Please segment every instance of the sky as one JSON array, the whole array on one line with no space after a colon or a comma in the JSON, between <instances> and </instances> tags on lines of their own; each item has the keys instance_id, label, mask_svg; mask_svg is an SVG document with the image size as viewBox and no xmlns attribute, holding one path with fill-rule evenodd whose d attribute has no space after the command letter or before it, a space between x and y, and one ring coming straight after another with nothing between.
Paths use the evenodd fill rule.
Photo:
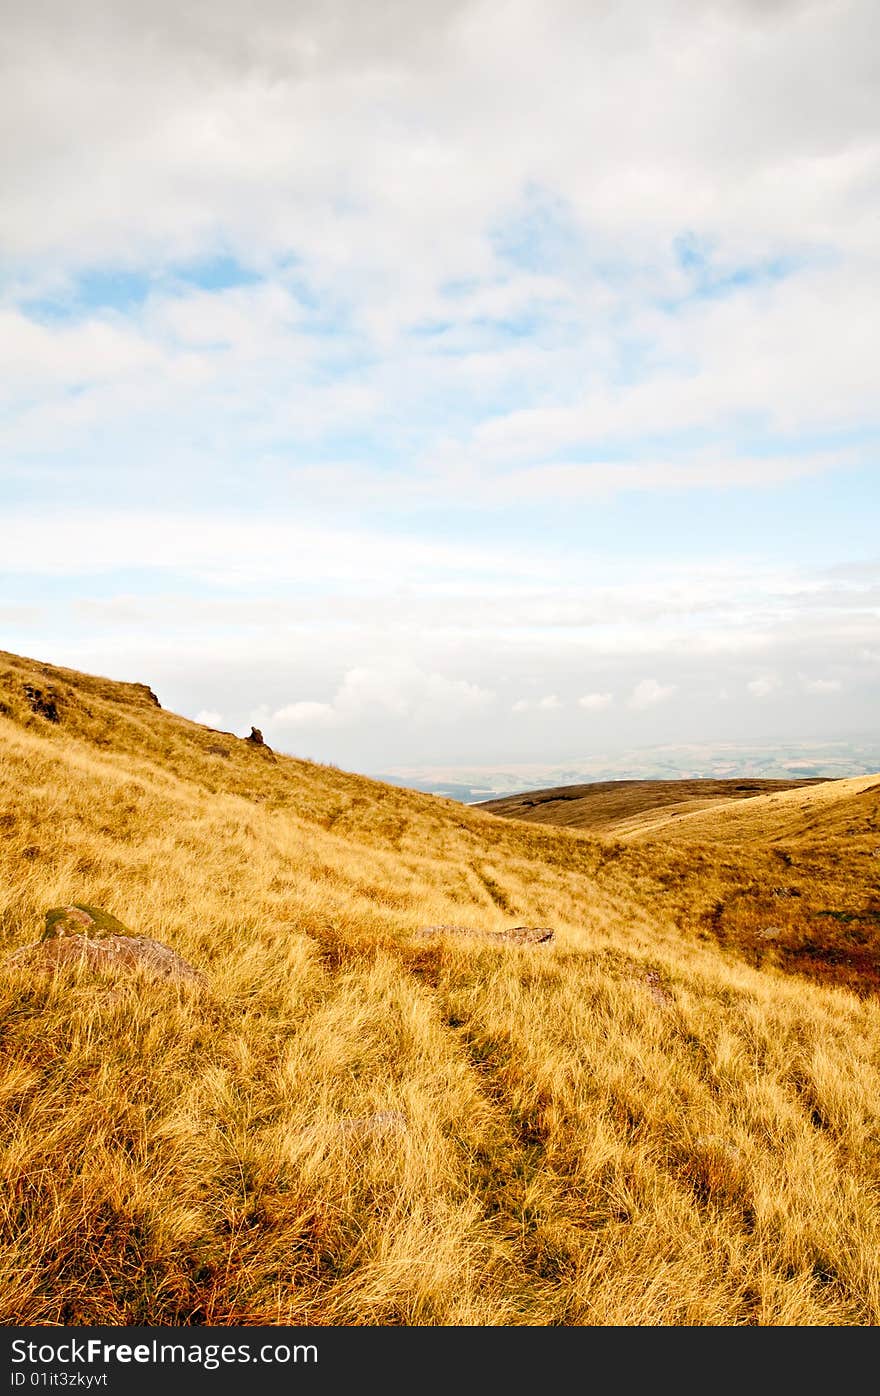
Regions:
<instances>
[{"instance_id":1,"label":"sky","mask_svg":"<svg viewBox=\"0 0 880 1396\"><path fill-rule=\"evenodd\" d=\"M165 706L227 731L260 729L275 748L369 772L439 763L562 762L660 743L846 741L876 733L880 674L880 9L869 0L298 0L32 0L5 15L0 94L0 649L151 685Z\"/></svg>"}]
</instances>

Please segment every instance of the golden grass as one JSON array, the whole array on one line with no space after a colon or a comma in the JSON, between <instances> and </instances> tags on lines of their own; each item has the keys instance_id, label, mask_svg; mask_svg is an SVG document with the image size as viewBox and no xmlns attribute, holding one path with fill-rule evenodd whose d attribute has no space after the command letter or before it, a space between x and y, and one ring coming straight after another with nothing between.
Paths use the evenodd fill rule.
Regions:
<instances>
[{"instance_id":1,"label":"golden grass","mask_svg":"<svg viewBox=\"0 0 880 1396\"><path fill-rule=\"evenodd\" d=\"M845 986L860 994L880 992L880 783L877 774L827 782L813 782L747 798L724 798L735 781L706 782L710 793L701 797L698 782L626 782L623 790L597 786L597 795L565 798L563 792L547 791L533 811L522 796L490 805L508 818L539 818L545 827L559 819L567 828L573 820L607 834L604 856L645 907L671 920L688 939L711 940L761 968L773 967L824 983ZM654 783L661 788L655 794L645 788Z\"/></svg>"},{"instance_id":2,"label":"golden grass","mask_svg":"<svg viewBox=\"0 0 880 1396\"><path fill-rule=\"evenodd\" d=\"M5 965L0 974L0 1323L598 1324L871 1324L880 1318L880 1012L877 1000L754 966L677 916L677 868L711 884L717 864L704 850L625 846L508 820L258 750L158 710L144 692L0 655L0 933L9 951L38 937L46 908L76 900L104 907L132 929L167 943L209 974L208 992L94 978L68 970L46 980ZM553 945L528 949L457 941L426 943L412 934L421 924L460 923L497 930L516 921L557 927ZM60 722L33 714L24 684L53 688Z\"/></svg>"}]
</instances>

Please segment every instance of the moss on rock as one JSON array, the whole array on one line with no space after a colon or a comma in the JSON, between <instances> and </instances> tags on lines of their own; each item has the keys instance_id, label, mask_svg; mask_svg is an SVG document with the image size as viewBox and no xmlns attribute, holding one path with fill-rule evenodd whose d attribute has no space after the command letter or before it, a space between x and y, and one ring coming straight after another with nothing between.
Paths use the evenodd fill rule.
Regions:
<instances>
[{"instance_id":1,"label":"moss on rock","mask_svg":"<svg viewBox=\"0 0 880 1396\"><path fill-rule=\"evenodd\" d=\"M71 904L66 906L53 908L45 913L45 928L41 939L45 940L74 935L86 935L91 939L98 939L109 936L132 936L132 932L110 913L87 904Z\"/></svg>"}]
</instances>

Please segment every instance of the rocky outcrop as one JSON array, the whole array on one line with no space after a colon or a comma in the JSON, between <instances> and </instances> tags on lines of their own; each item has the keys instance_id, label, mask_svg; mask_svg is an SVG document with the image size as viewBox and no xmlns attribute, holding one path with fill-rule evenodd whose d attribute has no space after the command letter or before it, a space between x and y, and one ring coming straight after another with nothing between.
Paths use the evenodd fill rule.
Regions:
<instances>
[{"instance_id":1,"label":"rocky outcrop","mask_svg":"<svg viewBox=\"0 0 880 1396\"><path fill-rule=\"evenodd\" d=\"M272 763L277 763L277 757L265 741L261 730L252 726L250 735L243 739L246 744L259 751L266 760Z\"/></svg>"},{"instance_id":2,"label":"rocky outcrop","mask_svg":"<svg viewBox=\"0 0 880 1396\"><path fill-rule=\"evenodd\" d=\"M55 724L59 723L60 719L58 708L58 694L51 688L41 689L27 682L24 686L24 694L33 713Z\"/></svg>"},{"instance_id":3,"label":"rocky outcrop","mask_svg":"<svg viewBox=\"0 0 880 1396\"><path fill-rule=\"evenodd\" d=\"M137 683L132 685L133 688L154 706L161 708L160 702L157 696L149 685Z\"/></svg>"},{"instance_id":4,"label":"rocky outcrop","mask_svg":"<svg viewBox=\"0 0 880 1396\"><path fill-rule=\"evenodd\" d=\"M42 941L16 951L7 961L8 965L46 973L67 966L104 974L138 973L148 980L203 986L206 982L205 976L172 950L149 938L134 936L108 936L96 941L86 936L72 935Z\"/></svg>"},{"instance_id":5,"label":"rocky outcrop","mask_svg":"<svg viewBox=\"0 0 880 1396\"><path fill-rule=\"evenodd\" d=\"M172 949L150 938L132 934L111 914L85 904L73 904L46 912L46 927L41 941L23 947L7 958L6 964L11 967L26 969L36 973L53 973L62 968L69 967L104 975L138 975L152 982L166 982L196 987L206 985L206 977Z\"/></svg>"},{"instance_id":6,"label":"rocky outcrop","mask_svg":"<svg viewBox=\"0 0 880 1396\"><path fill-rule=\"evenodd\" d=\"M419 928L416 934L419 938L430 939L450 937L473 939L498 944L512 944L522 946L541 944L548 944L554 939L555 933L553 929L545 927L515 926L499 931L488 931L478 928L460 925L439 924Z\"/></svg>"}]
</instances>

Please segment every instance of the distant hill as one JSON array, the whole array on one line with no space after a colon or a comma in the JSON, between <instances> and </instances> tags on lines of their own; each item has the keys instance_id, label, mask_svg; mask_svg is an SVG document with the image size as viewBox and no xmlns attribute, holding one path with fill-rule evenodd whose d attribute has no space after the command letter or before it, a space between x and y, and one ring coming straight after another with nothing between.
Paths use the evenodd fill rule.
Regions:
<instances>
[{"instance_id":1,"label":"distant hill","mask_svg":"<svg viewBox=\"0 0 880 1396\"><path fill-rule=\"evenodd\" d=\"M663 831L621 838L511 819L280 754L165 711L146 684L124 684L0 653L0 1323L7 1325L688 1325L876 1325L880 1318L880 1226L876 1207L880 1130L880 776L740 798L678 815L671 806L605 808L604 819L664 819ZM163 982L132 971L135 943L154 942L193 969L194 979ZM76 966L76 927L84 925L115 939ZM71 937L47 959L41 934Z\"/></svg>"},{"instance_id":2,"label":"distant hill","mask_svg":"<svg viewBox=\"0 0 880 1396\"><path fill-rule=\"evenodd\" d=\"M710 808L717 804L823 783L822 778L775 779L739 779L616 780L530 791L479 803L478 807L500 816L624 837L658 825L657 816L662 811L661 823L671 818Z\"/></svg>"},{"instance_id":3,"label":"distant hill","mask_svg":"<svg viewBox=\"0 0 880 1396\"><path fill-rule=\"evenodd\" d=\"M735 950L751 962L843 983L862 991L880 992L880 777L870 774L833 781L626 781L532 792L481 806L511 822L524 820L582 830L604 839L608 864L613 863L645 908L671 918L680 930Z\"/></svg>"}]
</instances>

